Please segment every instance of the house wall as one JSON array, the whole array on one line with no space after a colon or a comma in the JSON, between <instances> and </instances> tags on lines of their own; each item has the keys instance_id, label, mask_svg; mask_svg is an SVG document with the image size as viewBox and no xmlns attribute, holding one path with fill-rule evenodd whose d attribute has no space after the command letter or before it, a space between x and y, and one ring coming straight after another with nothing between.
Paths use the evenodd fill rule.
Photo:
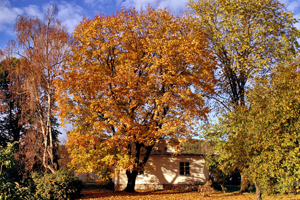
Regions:
<instances>
[{"instance_id":1,"label":"house wall","mask_svg":"<svg viewBox=\"0 0 300 200\"><path fill-rule=\"evenodd\" d=\"M207 181L209 176L208 171L205 167L205 158L198 156L190 156L180 155L176 156L170 155L151 155L146 165L145 170L143 175L139 175L137 176L135 189L170 189L176 187L192 185L203 183ZM115 186L115 191L121 191L125 189L127 184L127 178L125 170L120 172L118 176L115 176L114 180ZM180 175L180 162L189 162L190 168L190 175Z\"/></svg>"}]
</instances>

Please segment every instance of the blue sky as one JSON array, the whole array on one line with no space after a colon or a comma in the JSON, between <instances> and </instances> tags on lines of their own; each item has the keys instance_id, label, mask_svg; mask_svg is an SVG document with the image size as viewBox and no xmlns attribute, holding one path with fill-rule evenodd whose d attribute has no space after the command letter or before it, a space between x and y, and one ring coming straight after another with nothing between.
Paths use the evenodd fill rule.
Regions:
<instances>
[{"instance_id":1,"label":"blue sky","mask_svg":"<svg viewBox=\"0 0 300 200\"><path fill-rule=\"evenodd\" d=\"M184 6L188 0L62 0L64 1L58 0L53 1L45 0L0 0L0 48L4 47L9 39L15 39L15 35L13 29L14 24L17 16L25 13L42 18L45 10L52 4L56 4L59 10L58 17L69 30L70 33L83 17L90 18L100 13L111 14L119 10L122 6L129 7L138 7L149 4L155 7L168 7L174 14L178 14L182 11L188 9ZM285 4L289 10L294 11L295 18L300 18L300 0L281 0L281 2ZM296 25L300 30L300 22Z\"/></svg>"},{"instance_id":2,"label":"blue sky","mask_svg":"<svg viewBox=\"0 0 300 200\"><path fill-rule=\"evenodd\" d=\"M186 10L185 5L188 0L66 0L62 1L56 0L57 1L41 0L0 0L0 48L4 47L9 39L15 39L15 35L13 30L13 26L15 23L16 17L25 13L28 15L39 16L37 17L43 18L44 11L52 4L56 4L58 8L58 17L62 22L69 30L70 33L78 23L84 17L91 18L100 13L111 14L119 10L122 6L129 7L139 7L142 5L147 5L149 4L155 7L167 7L171 10L176 14L180 13L181 11Z\"/></svg>"}]
</instances>

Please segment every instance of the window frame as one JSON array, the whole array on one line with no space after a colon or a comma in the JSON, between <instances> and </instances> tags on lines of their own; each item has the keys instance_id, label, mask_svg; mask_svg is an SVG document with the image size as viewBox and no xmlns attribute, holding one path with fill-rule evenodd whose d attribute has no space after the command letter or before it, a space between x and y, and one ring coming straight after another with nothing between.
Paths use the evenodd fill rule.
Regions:
<instances>
[{"instance_id":1,"label":"window frame","mask_svg":"<svg viewBox=\"0 0 300 200\"><path fill-rule=\"evenodd\" d=\"M138 175L139 175L143 176L144 174L144 170L138 170Z\"/></svg>"},{"instance_id":2,"label":"window frame","mask_svg":"<svg viewBox=\"0 0 300 200\"><path fill-rule=\"evenodd\" d=\"M179 174L182 176L189 176L191 175L190 170L190 162L180 162L179 165Z\"/></svg>"}]
</instances>

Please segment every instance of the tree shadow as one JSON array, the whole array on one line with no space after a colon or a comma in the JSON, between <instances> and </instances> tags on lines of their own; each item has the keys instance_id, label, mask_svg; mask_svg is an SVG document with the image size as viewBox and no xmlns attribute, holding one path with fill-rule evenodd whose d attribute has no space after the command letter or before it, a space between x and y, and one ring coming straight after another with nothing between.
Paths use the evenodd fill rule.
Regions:
<instances>
[{"instance_id":1,"label":"tree shadow","mask_svg":"<svg viewBox=\"0 0 300 200\"><path fill-rule=\"evenodd\" d=\"M88 190L84 190L81 192L81 196L80 199L86 199L99 198L103 198L112 197L110 198L117 197L121 197L134 196L141 197L141 199L144 199L143 196L154 195L160 195L173 194L186 193L186 190L185 192L181 191L167 190L169 191L141 191L134 193L130 193L122 191L118 192L114 192L110 190L100 189L92 189Z\"/></svg>"},{"instance_id":2,"label":"tree shadow","mask_svg":"<svg viewBox=\"0 0 300 200\"><path fill-rule=\"evenodd\" d=\"M171 153L167 154L161 154L151 155L148 161L143 175L137 175L135 190L166 190L175 189L179 190L188 189L194 189L198 187L198 185L205 183L209 177L208 171L205 167L205 161L204 157L200 155L186 154L179 155L175 156ZM189 167L190 175L180 175L180 162L189 162ZM122 182L126 183L127 178L122 176Z\"/></svg>"}]
</instances>

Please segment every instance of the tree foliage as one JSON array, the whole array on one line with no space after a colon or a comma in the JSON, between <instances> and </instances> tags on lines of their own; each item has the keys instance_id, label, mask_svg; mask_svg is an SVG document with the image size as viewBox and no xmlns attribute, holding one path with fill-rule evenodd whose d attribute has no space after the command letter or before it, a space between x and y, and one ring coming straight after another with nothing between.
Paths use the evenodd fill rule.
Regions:
<instances>
[{"instance_id":1,"label":"tree foliage","mask_svg":"<svg viewBox=\"0 0 300 200\"><path fill-rule=\"evenodd\" d=\"M207 36L209 40L209 46L216 56L218 65L218 75L220 79L215 88L217 92L211 98L220 103L222 107L231 110L236 106L245 105L246 100L245 93L247 86L252 84L250 81L255 77L263 75L270 71L270 69L279 63L284 61L293 59L297 54L299 46L297 40L300 36L299 32L294 26L297 21L291 12L286 10L284 5L277 0L259 0L255 1L251 0L190 0L188 6L197 17L198 22L201 29Z\"/></svg>"},{"instance_id":2,"label":"tree foliage","mask_svg":"<svg viewBox=\"0 0 300 200\"><path fill-rule=\"evenodd\" d=\"M140 11L123 9L112 15L98 15L89 20L85 19L74 30L72 53L58 83L59 91L60 116L63 121L74 123L75 127L68 135L69 139L67 143L72 159L71 164L77 168L78 172L99 171L112 166L118 169L122 168L127 170L128 183L127 187L128 191L133 190L138 169L143 168L154 145L162 139L167 138L172 139L178 148L183 140L195 135L193 128L197 121L205 119L209 110L204 103L203 92L213 93L212 88L214 84L214 58L207 47L208 41L198 26L190 16L174 17L166 10L160 10L156 11L150 7Z\"/></svg>"},{"instance_id":3,"label":"tree foliage","mask_svg":"<svg viewBox=\"0 0 300 200\"><path fill-rule=\"evenodd\" d=\"M1 145L0 148L0 199L6 199L23 200L32 199L29 188L24 186L20 179L19 171L19 167L15 159L14 158L14 147L17 142L11 143L7 142L5 149Z\"/></svg>"},{"instance_id":4,"label":"tree foliage","mask_svg":"<svg viewBox=\"0 0 300 200\"><path fill-rule=\"evenodd\" d=\"M36 17L32 17L24 15L18 17L16 24L14 28L16 32L19 47L17 50L20 57L20 66L17 70L18 75L24 77L24 87L29 100L30 107L33 115L34 125L37 128L35 132L42 135L42 143L37 142L36 145L39 145L43 154L41 157L44 168L54 173L58 168L55 156L55 149L57 145L57 133L56 120L54 114L54 110L56 106L54 96L55 88L53 83L58 71L63 63L65 57L68 51L69 36L66 28L62 26L60 22L56 17L57 13L57 8L52 6L46 11L44 21Z\"/></svg>"},{"instance_id":5,"label":"tree foliage","mask_svg":"<svg viewBox=\"0 0 300 200\"><path fill-rule=\"evenodd\" d=\"M83 187L83 183L79 178L78 176L75 176L73 172L70 172L59 170L54 174L45 173L41 175L35 174L33 176L33 180L36 186L35 197L35 199L52 200L61 200L59 199L72 200L77 199L80 197L80 193Z\"/></svg>"},{"instance_id":6,"label":"tree foliage","mask_svg":"<svg viewBox=\"0 0 300 200\"><path fill-rule=\"evenodd\" d=\"M212 105L217 111L232 110L239 106L244 106L247 102L246 91L251 88L256 77L260 77L270 72L272 68L277 66L277 64L289 60L293 60L298 53L299 46L297 40L300 36L299 31L294 26L297 21L291 12L287 11L284 5L277 0L260 0L256 1L248 0L190 0L188 6L191 10L198 18L199 25L208 38L210 48L217 59L218 68L217 75L220 81L215 85L215 95L206 94L210 98ZM242 173L242 184L241 191L247 190L247 184Z\"/></svg>"},{"instance_id":7,"label":"tree foliage","mask_svg":"<svg viewBox=\"0 0 300 200\"><path fill-rule=\"evenodd\" d=\"M295 184L300 178L300 167L299 163L300 153L299 138L300 124L300 103L299 99L300 91L300 83L299 62L295 62L287 66L281 66L268 77L263 77L258 80L254 88L250 90L248 95L249 105L240 107L233 112L230 112L219 120L224 128L217 127L211 130L209 135L210 139L218 141L217 150L219 155L220 167L226 171L226 166L237 167L242 167L243 172L254 182L257 188L263 192L270 193L279 192L286 193L300 188L294 188Z\"/></svg>"},{"instance_id":8,"label":"tree foliage","mask_svg":"<svg viewBox=\"0 0 300 200\"><path fill-rule=\"evenodd\" d=\"M0 64L1 69L0 96L1 107L0 136L0 144L5 147L9 142L16 142L14 154L15 154L15 158L19 165L19 173L16 174L21 180L34 171L40 171L42 170L40 150L36 144L41 142L37 129L34 119L34 113L31 109L30 102L24 84L26 77L18 72L21 63L20 60L14 57L14 45L12 40L1 52L2 56L2 60Z\"/></svg>"},{"instance_id":9,"label":"tree foliage","mask_svg":"<svg viewBox=\"0 0 300 200\"><path fill-rule=\"evenodd\" d=\"M18 59L11 57L7 56L1 61L0 66L1 73L0 76L0 97L1 107L0 114L1 112L0 129L0 145L6 146L8 142L12 142L16 141L18 142L25 137L26 130L25 125L28 118L28 105L26 100L26 96L22 87L23 79L15 73L15 69L19 67L20 63ZM16 145L17 150L18 145Z\"/></svg>"}]
</instances>

